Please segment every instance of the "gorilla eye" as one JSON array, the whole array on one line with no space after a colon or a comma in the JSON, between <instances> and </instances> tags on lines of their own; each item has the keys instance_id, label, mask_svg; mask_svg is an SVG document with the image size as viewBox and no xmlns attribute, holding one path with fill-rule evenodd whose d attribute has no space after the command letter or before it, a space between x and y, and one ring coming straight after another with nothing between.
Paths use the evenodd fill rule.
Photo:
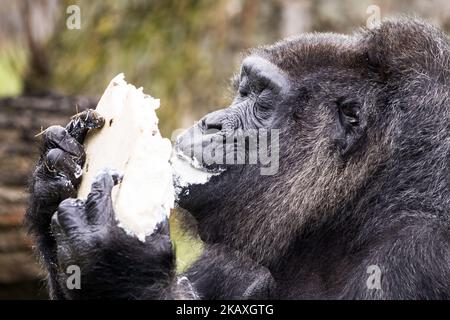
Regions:
<instances>
[{"instance_id":1,"label":"gorilla eye","mask_svg":"<svg viewBox=\"0 0 450 320\"><path fill-rule=\"evenodd\" d=\"M273 94L270 90L266 89L264 89L258 95L256 99L256 104L259 110L266 111L272 109L275 103Z\"/></svg>"},{"instance_id":2,"label":"gorilla eye","mask_svg":"<svg viewBox=\"0 0 450 320\"><path fill-rule=\"evenodd\" d=\"M341 122L345 125L345 124L353 126L358 126L359 122L359 118L360 106L358 102L351 100L341 99L337 101L337 105L338 105Z\"/></svg>"}]
</instances>

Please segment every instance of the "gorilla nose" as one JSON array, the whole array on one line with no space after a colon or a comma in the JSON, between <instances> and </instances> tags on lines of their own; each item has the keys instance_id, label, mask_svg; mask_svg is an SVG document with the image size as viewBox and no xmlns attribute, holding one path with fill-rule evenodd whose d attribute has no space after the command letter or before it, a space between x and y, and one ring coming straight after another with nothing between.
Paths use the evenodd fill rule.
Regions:
<instances>
[{"instance_id":1,"label":"gorilla nose","mask_svg":"<svg viewBox=\"0 0 450 320\"><path fill-rule=\"evenodd\" d=\"M219 110L211 113L205 116L201 121L202 128L206 131L209 130L216 130L221 131L223 127L222 125L223 119L223 118L221 110Z\"/></svg>"}]
</instances>

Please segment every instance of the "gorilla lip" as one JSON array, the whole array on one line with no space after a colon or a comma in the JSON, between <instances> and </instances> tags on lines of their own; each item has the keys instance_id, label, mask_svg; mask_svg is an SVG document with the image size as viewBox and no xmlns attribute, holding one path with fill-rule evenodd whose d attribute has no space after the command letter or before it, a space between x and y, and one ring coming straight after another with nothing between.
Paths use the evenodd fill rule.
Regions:
<instances>
[{"instance_id":1,"label":"gorilla lip","mask_svg":"<svg viewBox=\"0 0 450 320\"><path fill-rule=\"evenodd\" d=\"M212 176L215 176L220 174L224 171L222 170L215 172L210 171L203 167L195 157L191 158L182 152L174 148L174 153L172 156L170 161L173 172L174 185L176 198L178 197L182 190L191 185L200 184L204 184L208 182Z\"/></svg>"}]
</instances>

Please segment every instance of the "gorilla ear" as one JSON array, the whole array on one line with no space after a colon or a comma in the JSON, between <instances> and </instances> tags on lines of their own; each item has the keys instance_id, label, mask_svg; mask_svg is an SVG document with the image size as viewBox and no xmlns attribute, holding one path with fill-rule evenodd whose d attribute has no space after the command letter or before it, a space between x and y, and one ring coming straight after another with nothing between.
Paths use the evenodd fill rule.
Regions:
<instances>
[{"instance_id":1,"label":"gorilla ear","mask_svg":"<svg viewBox=\"0 0 450 320\"><path fill-rule=\"evenodd\" d=\"M366 126L364 118L362 117L361 104L360 102L353 99L341 98L336 101L338 116L338 125L339 129L337 134L338 148L344 158L348 157L358 146L364 135Z\"/></svg>"}]
</instances>

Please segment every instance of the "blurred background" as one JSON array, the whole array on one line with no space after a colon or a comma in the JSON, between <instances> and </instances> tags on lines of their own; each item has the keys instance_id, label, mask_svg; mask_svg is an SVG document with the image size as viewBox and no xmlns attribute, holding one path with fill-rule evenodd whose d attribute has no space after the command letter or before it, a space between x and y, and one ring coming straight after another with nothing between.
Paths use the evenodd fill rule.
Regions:
<instances>
[{"instance_id":1,"label":"blurred background","mask_svg":"<svg viewBox=\"0 0 450 320\"><path fill-rule=\"evenodd\" d=\"M415 0L319 0L315 1L299 0L217 0L213 1L183 0L117 0L113 1L87 0L0 0L0 299L35 298L47 298L42 272L32 251L32 243L21 226L27 200L26 183L38 155L37 133L50 125L66 123L69 116L87 107L95 107L97 100L113 76L121 72L125 73L127 81L145 88L145 92L161 99L159 114L162 133L169 138L174 129L188 127L200 116L214 109L227 106L230 100L229 80L238 67L245 50L251 47L271 43L281 38L308 31L328 31L348 33L365 26L374 19L403 14L413 14L427 19L446 30L450 30L450 0L423 1ZM177 249L179 271L183 271L201 251L201 242L183 234L178 225L177 213L171 219L173 238Z\"/></svg>"}]
</instances>

